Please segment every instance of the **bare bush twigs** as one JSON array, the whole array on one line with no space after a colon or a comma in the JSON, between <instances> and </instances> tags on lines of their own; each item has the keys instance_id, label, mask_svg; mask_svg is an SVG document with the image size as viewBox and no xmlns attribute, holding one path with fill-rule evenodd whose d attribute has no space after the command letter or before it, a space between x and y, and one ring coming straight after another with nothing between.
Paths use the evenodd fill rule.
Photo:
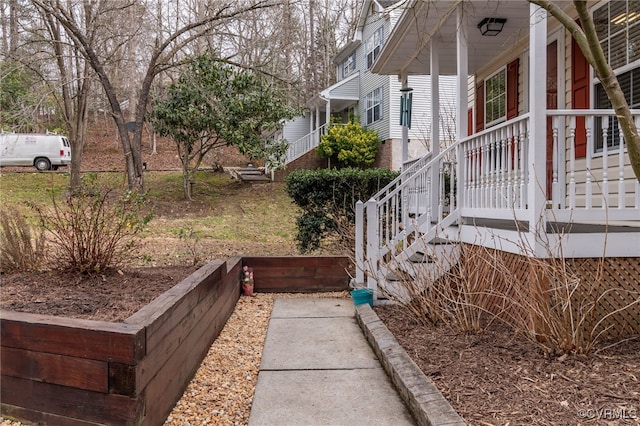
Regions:
<instances>
[{"instance_id":1,"label":"bare bush twigs","mask_svg":"<svg viewBox=\"0 0 640 426\"><path fill-rule=\"evenodd\" d=\"M127 191L121 196L115 196L112 189L99 188L94 184L88 184L74 196L67 196L62 203L52 196L52 207L45 207L33 204L30 205L37 214L43 228L50 233L50 244L56 249L51 251L52 265L56 269L72 270L84 273L97 273L120 264L133 254L135 247L135 237L140 233L151 218L151 214L144 212L144 198L136 192Z\"/></svg>"},{"instance_id":2,"label":"bare bush twigs","mask_svg":"<svg viewBox=\"0 0 640 426\"><path fill-rule=\"evenodd\" d=\"M473 250L469 246L460 244L431 244L423 243L422 253L424 262L399 261L397 257L391 255L386 262L386 269L392 271L395 279L391 284L383 280L382 291L389 299L399 302L420 324L434 324L443 323L451 326L463 333L479 333L497 317L491 310L491 305L497 298L486 290L486 280L491 281L496 273L492 266L491 260L483 251ZM464 257L464 262L459 261Z\"/></svg>"},{"instance_id":3,"label":"bare bush twigs","mask_svg":"<svg viewBox=\"0 0 640 426\"><path fill-rule=\"evenodd\" d=\"M0 210L0 227L2 232L0 234L0 272L25 272L38 270L45 262L45 240L43 230L37 230L28 224L21 212L13 206Z\"/></svg>"},{"instance_id":4,"label":"bare bush twigs","mask_svg":"<svg viewBox=\"0 0 640 426\"><path fill-rule=\"evenodd\" d=\"M192 267L197 265L204 260L203 259L198 252L198 244L200 240L200 237L196 231L190 226L188 227L184 227L179 229L178 234L179 239L183 242L187 249L191 257L192 261Z\"/></svg>"},{"instance_id":5,"label":"bare bush twigs","mask_svg":"<svg viewBox=\"0 0 640 426\"><path fill-rule=\"evenodd\" d=\"M433 244L423 244L431 263L412 263L396 253L387 255L382 263L385 276L377 279L382 293L403 306L410 315L422 324L445 324L465 333L481 333L497 319L507 325L553 356L574 353L589 354L596 350L597 345L605 339L613 337L620 341L623 336L618 336L619 330L636 331L638 326L631 324L640 304L640 291L632 285L619 285L606 279L605 269L613 267L605 257L586 260L567 259L561 254L538 259L523 249L522 254L509 253L477 245L463 244L452 246L460 249L457 255L451 249L435 252ZM552 253L548 243L546 247Z\"/></svg>"}]
</instances>

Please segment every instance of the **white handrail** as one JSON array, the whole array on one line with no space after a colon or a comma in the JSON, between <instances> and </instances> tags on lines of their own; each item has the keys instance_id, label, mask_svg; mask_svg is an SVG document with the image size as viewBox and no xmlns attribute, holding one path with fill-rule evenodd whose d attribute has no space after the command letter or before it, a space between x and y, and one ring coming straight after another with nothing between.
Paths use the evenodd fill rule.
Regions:
<instances>
[{"instance_id":1,"label":"white handrail","mask_svg":"<svg viewBox=\"0 0 640 426\"><path fill-rule=\"evenodd\" d=\"M417 161L405 170L393 181L356 209L356 241L358 280L368 274L370 287L376 285L375 279L381 260L401 252L410 256L416 240L427 235L434 237L436 230L454 223L460 215L485 219L529 218L530 163L529 152L532 147L546 146L547 140L530 141L530 114L525 114L460 140L432 159L430 154ZM554 221L585 221L637 220L640 209L640 182L629 175L625 142L615 120L615 110L549 110L546 115L551 118L548 168L545 176L536 176L548 195L547 216L551 215ZM640 127L640 108L632 111L637 127ZM596 152L596 140L603 148Z\"/></svg>"}]
</instances>

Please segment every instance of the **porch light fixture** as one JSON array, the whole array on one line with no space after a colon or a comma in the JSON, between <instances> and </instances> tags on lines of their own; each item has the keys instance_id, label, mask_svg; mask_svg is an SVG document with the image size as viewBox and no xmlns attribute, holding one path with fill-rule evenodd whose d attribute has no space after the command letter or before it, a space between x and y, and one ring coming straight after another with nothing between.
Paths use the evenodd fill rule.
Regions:
<instances>
[{"instance_id":1,"label":"porch light fixture","mask_svg":"<svg viewBox=\"0 0 640 426\"><path fill-rule=\"evenodd\" d=\"M507 20L504 18L484 18L477 26L483 36L495 36L499 34L502 30Z\"/></svg>"}]
</instances>

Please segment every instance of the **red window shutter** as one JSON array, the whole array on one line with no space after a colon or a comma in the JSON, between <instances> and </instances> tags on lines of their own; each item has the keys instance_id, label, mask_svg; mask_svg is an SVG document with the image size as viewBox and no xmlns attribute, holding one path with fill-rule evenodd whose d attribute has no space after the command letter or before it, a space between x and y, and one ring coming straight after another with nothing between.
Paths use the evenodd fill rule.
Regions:
<instances>
[{"instance_id":1,"label":"red window shutter","mask_svg":"<svg viewBox=\"0 0 640 426\"><path fill-rule=\"evenodd\" d=\"M519 64L519 58L517 58L507 65L507 91L506 95L507 109L507 120L514 118L518 116L518 86Z\"/></svg>"},{"instance_id":2,"label":"red window shutter","mask_svg":"<svg viewBox=\"0 0 640 426\"><path fill-rule=\"evenodd\" d=\"M572 37L571 52L571 59L572 109L588 109L590 104L589 87L589 64L580 48ZM582 158L586 156L587 138L586 140L585 117L577 117L576 123L575 144L575 152L576 158Z\"/></svg>"},{"instance_id":3,"label":"red window shutter","mask_svg":"<svg viewBox=\"0 0 640 426\"><path fill-rule=\"evenodd\" d=\"M484 116L485 112L484 95L484 80L477 85L476 91L476 120L475 131L478 132L484 130Z\"/></svg>"},{"instance_id":4,"label":"red window shutter","mask_svg":"<svg viewBox=\"0 0 640 426\"><path fill-rule=\"evenodd\" d=\"M468 111L467 123L468 129L468 134L469 136L473 134L473 108L469 108Z\"/></svg>"}]
</instances>

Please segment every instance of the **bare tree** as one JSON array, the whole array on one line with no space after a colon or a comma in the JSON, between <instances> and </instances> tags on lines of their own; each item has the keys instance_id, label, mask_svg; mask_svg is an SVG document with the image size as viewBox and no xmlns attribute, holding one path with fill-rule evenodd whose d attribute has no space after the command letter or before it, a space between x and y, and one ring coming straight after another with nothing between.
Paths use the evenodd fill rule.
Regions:
<instances>
[{"instance_id":1,"label":"bare tree","mask_svg":"<svg viewBox=\"0 0 640 426\"><path fill-rule=\"evenodd\" d=\"M43 15L44 21L50 36L50 40L60 76L61 110L68 132L72 150L71 165L70 189L73 193L81 187L80 175L83 150L85 145L88 116L87 108L90 84L89 74L90 70L84 59L73 45L69 44L58 22L50 15ZM86 18L90 20L92 16L88 14Z\"/></svg>"},{"instance_id":2,"label":"bare tree","mask_svg":"<svg viewBox=\"0 0 640 426\"><path fill-rule=\"evenodd\" d=\"M133 190L144 190L141 144L143 125L154 79L161 73L174 67L184 55L191 53L196 41L202 37L212 34L217 25L252 11L273 6L273 0L231 1L197 1L198 13L194 14L189 2L177 1L173 24L167 19L155 36L152 44L144 42L151 37L143 33L141 25L114 28L114 24L127 12L147 18L157 10L147 8L147 3L140 0L129 0L125 2L116 2L105 0L97 0L93 2L48 0L33 0L34 4L46 14L50 15L64 27L77 47L96 74L107 98L123 149L129 188ZM130 95L132 91L124 95L118 92L114 75L119 61L112 60L116 53L122 58L124 46L140 41L137 70L141 71L142 79L136 84L136 97L129 102L135 101L133 135L129 135L126 118L123 112L123 96ZM105 39L97 40L91 36L100 28L112 36ZM109 44L113 57L101 55L102 48L97 41ZM87 15L90 10L92 19L83 23L79 18L82 14Z\"/></svg>"},{"instance_id":3,"label":"bare tree","mask_svg":"<svg viewBox=\"0 0 640 426\"><path fill-rule=\"evenodd\" d=\"M589 63L593 68L603 87L614 109L627 145L629 157L636 177L640 182L640 137L628 104L616 76L607 60L597 35L594 23L586 0L574 0L573 3L577 11L581 25L575 22L563 9L553 2L546 0L530 0L530 2L536 4L545 9L565 27L570 31Z\"/></svg>"}]
</instances>

